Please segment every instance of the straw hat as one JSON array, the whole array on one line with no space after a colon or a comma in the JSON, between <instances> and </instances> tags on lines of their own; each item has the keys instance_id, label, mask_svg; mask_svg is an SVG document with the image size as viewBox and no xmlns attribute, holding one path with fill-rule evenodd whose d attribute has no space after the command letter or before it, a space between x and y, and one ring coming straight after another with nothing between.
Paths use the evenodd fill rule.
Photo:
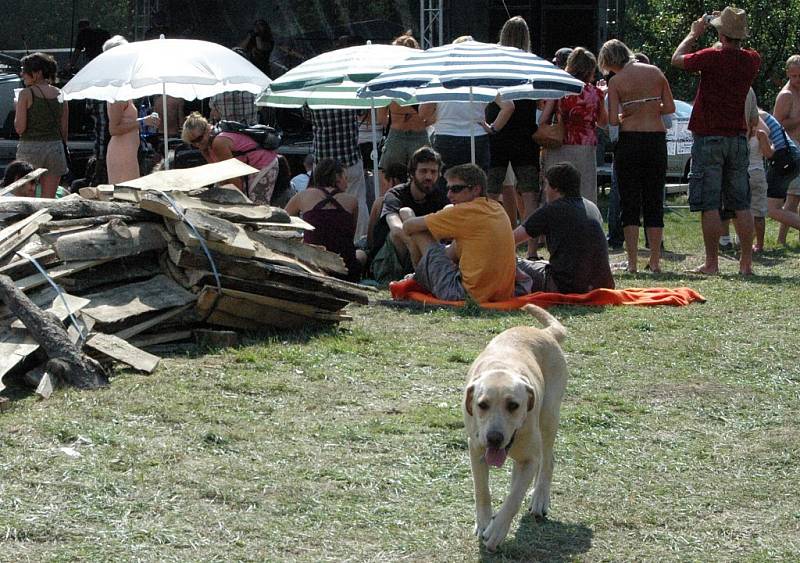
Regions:
<instances>
[{"instance_id":1,"label":"straw hat","mask_svg":"<svg viewBox=\"0 0 800 563\"><path fill-rule=\"evenodd\" d=\"M710 23L715 27L720 35L724 35L733 39L743 39L749 36L749 31L747 25L747 17L745 11L741 9L728 6L721 12L719 16L714 18Z\"/></svg>"}]
</instances>

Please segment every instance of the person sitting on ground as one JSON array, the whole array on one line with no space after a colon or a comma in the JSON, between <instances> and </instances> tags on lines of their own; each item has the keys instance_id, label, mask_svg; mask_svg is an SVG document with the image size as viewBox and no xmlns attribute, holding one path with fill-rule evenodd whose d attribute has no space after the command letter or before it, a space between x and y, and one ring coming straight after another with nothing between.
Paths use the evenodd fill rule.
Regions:
<instances>
[{"instance_id":1,"label":"person sitting on ground","mask_svg":"<svg viewBox=\"0 0 800 563\"><path fill-rule=\"evenodd\" d=\"M402 208L400 214L405 234L410 237L422 258L415 265L414 279L438 299L460 301L469 297L478 303L504 301L513 297L515 288L515 253L511 223L501 203L486 196L487 176L478 165L464 164L449 168L445 173L449 199L454 204L434 213L417 218L411 208ZM438 241L451 240L447 247Z\"/></svg>"},{"instance_id":2,"label":"person sitting on ground","mask_svg":"<svg viewBox=\"0 0 800 563\"><path fill-rule=\"evenodd\" d=\"M544 181L544 194L547 203L535 212L519 227L514 231L514 243L519 244L533 237L545 235L550 261L519 260L519 268L533 279L531 292L540 291L567 293L585 293L598 288L614 289L615 285L610 269L607 243L601 213L595 204L581 196L581 183L580 174L576 167L566 162L560 162L547 169Z\"/></svg>"},{"instance_id":3,"label":"person sitting on ground","mask_svg":"<svg viewBox=\"0 0 800 563\"><path fill-rule=\"evenodd\" d=\"M292 188L298 192L302 191L308 187L309 181L313 170L315 157L314 159L314 154L310 153L305 156L303 163L305 171L291 178L291 182Z\"/></svg>"},{"instance_id":4,"label":"person sitting on ground","mask_svg":"<svg viewBox=\"0 0 800 563\"><path fill-rule=\"evenodd\" d=\"M288 161L285 156L280 154L277 156L278 164L278 174L276 179L275 186L270 201L271 206L284 208L288 203L298 192L293 187L290 180L291 172Z\"/></svg>"},{"instance_id":5,"label":"person sitting on ground","mask_svg":"<svg viewBox=\"0 0 800 563\"><path fill-rule=\"evenodd\" d=\"M244 184L241 178L230 179L230 183L234 184L255 203L261 205L270 205L272 195L279 170L276 151L264 149L254 140L246 134L233 132L217 132L199 112L192 112L183 123L182 140L199 150L207 162L212 163L235 158L259 170L246 178Z\"/></svg>"},{"instance_id":6,"label":"person sitting on ground","mask_svg":"<svg viewBox=\"0 0 800 563\"><path fill-rule=\"evenodd\" d=\"M404 207L409 207L419 216L435 212L443 208L447 203L446 193L436 187L442 161L440 155L429 147L422 147L413 153L408 164L409 181L389 189L385 194L380 216L373 231L372 244L370 248L370 259L373 279L383 284L396 280L413 271L413 264L417 262L421 256L411 254L418 251L409 236L405 234L398 210Z\"/></svg>"},{"instance_id":7,"label":"person sitting on ground","mask_svg":"<svg viewBox=\"0 0 800 563\"><path fill-rule=\"evenodd\" d=\"M8 164L5 170L4 176L1 187L5 188L34 171L34 167L28 162L21 160L15 160ZM31 180L17 187L10 195L21 197L32 197L41 198L42 187L37 181ZM70 194L65 188L58 186L55 197L60 198Z\"/></svg>"},{"instance_id":8,"label":"person sitting on ground","mask_svg":"<svg viewBox=\"0 0 800 563\"><path fill-rule=\"evenodd\" d=\"M304 242L324 246L327 250L339 254L343 259L348 270L345 279L358 282L363 265L366 261L366 253L356 249L353 243L358 213L358 200L346 192L348 185L344 167L333 158L325 158L320 160L313 172L308 188L292 197L285 209L289 215L299 216L316 228L312 231L304 231Z\"/></svg>"},{"instance_id":9,"label":"person sitting on ground","mask_svg":"<svg viewBox=\"0 0 800 563\"><path fill-rule=\"evenodd\" d=\"M367 236L367 249L373 248L375 227L381 216L385 194L388 189L408 181L408 169L406 164L394 163L384 171L386 180L385 189L382 185L382 193L375 200L370 211Z\"/></svg>"}]
</instances>

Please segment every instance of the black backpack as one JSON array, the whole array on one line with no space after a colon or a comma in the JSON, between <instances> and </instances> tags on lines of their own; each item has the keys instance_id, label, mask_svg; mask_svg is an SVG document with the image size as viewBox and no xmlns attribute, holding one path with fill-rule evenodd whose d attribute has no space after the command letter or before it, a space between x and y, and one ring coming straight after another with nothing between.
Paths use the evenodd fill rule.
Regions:
<instances>
[{"instance_id":1,"label":"black backpack","mask_svg":"<svg viewBox=\"0 0 800 563\"><path fill-rule=\"evenodd\" d=\"M256 142L260 148L271 150L275 150L280 146L282 139L282 132L270 126L258 124L256 125L249 125L234 121L221 120L216 126L217 132L229 132L242 134L246 135Z\"/></svg>"}]
</instances>

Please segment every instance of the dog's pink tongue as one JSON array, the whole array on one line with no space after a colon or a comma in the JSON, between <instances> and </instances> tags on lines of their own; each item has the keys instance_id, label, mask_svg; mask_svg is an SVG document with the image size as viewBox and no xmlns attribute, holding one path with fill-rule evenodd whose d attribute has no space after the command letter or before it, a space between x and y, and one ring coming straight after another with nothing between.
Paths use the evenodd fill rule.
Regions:
<instances>
[{"instance_id":1,"label":"dog's pink tongue","mask_svg":"<svg viewBox=\"0 0 800 563\"><path fill-rule=\"evenodd\" d=\"M487 463L491 466L498 467L502 467L507 457L507 453L505 449L501 448L496 448L488 447L485 454L485 459Z\"/></svg>"}]
</instances>

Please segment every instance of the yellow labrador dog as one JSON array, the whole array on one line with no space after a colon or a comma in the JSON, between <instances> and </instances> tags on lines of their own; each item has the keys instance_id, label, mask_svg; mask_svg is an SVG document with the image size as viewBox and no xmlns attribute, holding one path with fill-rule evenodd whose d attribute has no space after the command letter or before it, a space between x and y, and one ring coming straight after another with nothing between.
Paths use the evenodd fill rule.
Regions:
<instances>
[{"instance_id":1,"label":"yellow labrador dog","mask_svg":"<svg viewBox=\"0 0 800 563\"><path fill-rule=\"evenodd\" d=\"M537 306L527 305L524 310L538 319L546 328L516 327L506 330L491 341L470 367L463 405L475 492L476 512L476 533L483 541L488 550L494 551L507 535L512 521L518 510L535 475L537 477L529 511L539 518L548 512L553 466L553 447L559 420L560 406L567 379L567 367L560 344L566 336L566 330L552 315ZM515 461L510 492L493 518L489 485L489 466L502 467L508 455Z\"/></svg>"}]
</instances>

